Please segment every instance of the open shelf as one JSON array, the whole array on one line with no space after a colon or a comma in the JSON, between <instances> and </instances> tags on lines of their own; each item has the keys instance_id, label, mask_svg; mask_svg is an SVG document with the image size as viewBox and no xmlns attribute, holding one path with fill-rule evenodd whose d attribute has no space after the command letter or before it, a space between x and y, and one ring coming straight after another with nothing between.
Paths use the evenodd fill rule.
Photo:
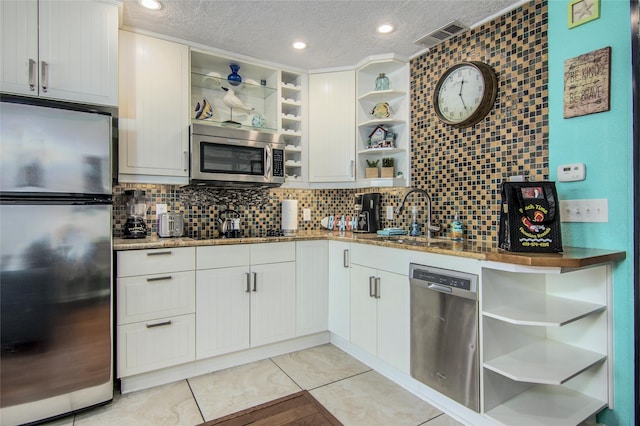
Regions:
<instances>
[{"instance_id":1,"label":"open shelf","mask_svg":"<svg viewBox=\"0 0 640 426\"><path fill-rule=\"evenodd\" d=\"M406 91L392 90L380 90L378 91L371 91L366 93L358 98L358 100L373 103L386 102L400 98L406 95Z\"/></svg>"},{"instance_id":2,"label":"open shelf","mask_svg":"<svg viewBox=\"0 0 640 426\"><path fill-rule=\"evenodd\" d=\"M517 395L513 398L487 412L486 416L505 426L556 426L577 425L605 407L607 403L561 386L537 385Z\"/></svg>"},{"instance_id":3,"label":"open shelf","mask_svg":"<svg viewBox=\"0 0 640 426\"><path fill-rule=\"evenodd\" d=\"M488 361L484 361L484 367L513 380L521 382L555 385L560 385L606 358L606 355L601 354L550 340L544 340L531 344Z\"/></svg>"},{"instance_id":4,"label":"open shelf","mask_svg":"<svg viewBox=\"0 0 640 426\"><path fill-rule=\"evenodd\" d=\"M518 325L545 326L557 327L562 326L592 314L603 311L606 307L603 305L579 301L549 295L545 295L540 297L530 297L517 304L510 304L487 309L483 313L484 316L496 319Z\"/></svg>"}]
</instances>

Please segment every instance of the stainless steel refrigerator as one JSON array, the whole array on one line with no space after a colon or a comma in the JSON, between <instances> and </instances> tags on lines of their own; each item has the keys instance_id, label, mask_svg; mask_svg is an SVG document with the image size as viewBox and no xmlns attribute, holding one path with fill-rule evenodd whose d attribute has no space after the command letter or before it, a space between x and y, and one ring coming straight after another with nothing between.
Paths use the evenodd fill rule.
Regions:
<instances>
[{"instance_id":1,"label":"stainless steel refrigerator","mask_svg":"<svg viewBox=\"0 0 640 426\"><path fill-rule=\"evenodd\" d=\"M111 153L114 117L110 112L89 107L4 96L0 100L0 420L2 425L22 424L57 416L109 401L113 398L112 325L112 243Z\"/></svg>"}]
</instances>

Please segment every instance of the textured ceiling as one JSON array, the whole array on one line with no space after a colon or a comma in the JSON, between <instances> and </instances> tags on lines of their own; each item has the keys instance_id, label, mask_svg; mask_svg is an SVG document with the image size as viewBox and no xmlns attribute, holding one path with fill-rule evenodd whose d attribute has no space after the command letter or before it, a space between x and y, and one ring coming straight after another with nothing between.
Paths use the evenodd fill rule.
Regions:
<instances>
[{"instance_id":1,"label":"textured ceiling","mask_svg":"<svg viewBox=\"0 0 640 426\"><path fill-rule=\"evenodd\" d=\"M144 10L136 0L124 0L123 23L125 27L145 30L287 66L305 70L336 67L353 66L369 55L394 53L408 58L425 49L414 41L454 20L470 26L521 3L523 0L390 0L382 1L360 0L291 0L287 1L269 0L160 0L164 7L158 12ZM374 29L383 22L392 22L397 28L392 34L378 35ZM290 44L296 38L307 42L309 46L305 51L294 51Z\"/></svg>"}]
</instances>

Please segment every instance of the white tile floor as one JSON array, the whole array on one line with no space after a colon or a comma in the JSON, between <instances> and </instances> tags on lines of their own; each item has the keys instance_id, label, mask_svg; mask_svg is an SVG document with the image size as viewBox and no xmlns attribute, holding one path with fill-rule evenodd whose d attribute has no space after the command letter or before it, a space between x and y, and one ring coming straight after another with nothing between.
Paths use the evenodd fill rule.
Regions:
<instances>
[{"instance_id":1,"label":"white tile floor","mask_svg":"<svg viewBox=\"0 0 640 426\"><path fill-rule=\"evenodd\" d=\"M83 425L102 426L148 426L194 425L306 389L346 426L356 425L433 426L452 426L461 424L403 389L332 345L327 344L316 347L212 373L166 385L124 395L117 394L111 404L51 422L46 426L79 426Z\"/></svg>"}]
</instances>

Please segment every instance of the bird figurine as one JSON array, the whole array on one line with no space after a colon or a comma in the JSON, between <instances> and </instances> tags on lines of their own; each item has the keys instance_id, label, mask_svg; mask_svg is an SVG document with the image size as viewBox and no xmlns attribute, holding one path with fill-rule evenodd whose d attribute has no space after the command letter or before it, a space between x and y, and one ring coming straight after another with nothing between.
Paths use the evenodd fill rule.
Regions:
<instances>
[{"instance_id":1,"label":"bird figurine","mask_svg":"<svg viewBox=\"0 0 640 426\"><path fill-rule=\"evenodd\" d=\"M233 121L233 111L234 109L243 111L249 113L255 109L245 105L241 99L236 96L234 90L230 88L222 87L223 90L227 92L224 96L223 99L224 104L230 108L230 119L226 122L232 123L241 124Z\"/></svg>"}]
</instances>

